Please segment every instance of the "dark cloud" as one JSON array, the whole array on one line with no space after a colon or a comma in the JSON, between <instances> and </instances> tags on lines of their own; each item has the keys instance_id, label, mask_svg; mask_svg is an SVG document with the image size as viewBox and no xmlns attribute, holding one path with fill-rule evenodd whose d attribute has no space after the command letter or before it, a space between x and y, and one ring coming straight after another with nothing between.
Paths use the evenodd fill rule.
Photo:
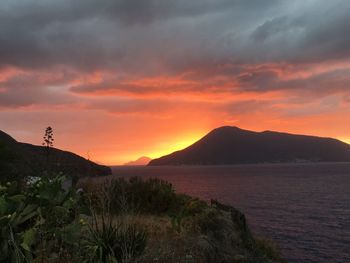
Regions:
<instances>
[{"instance_id":1,"label":"dark cloud","mask_svg":"<svg viewBox=\"0 0 350 263\"><path fill-rule=\"evenodd\" d=\"M272 0L268 1L254 0L192 0L169 1L157 0L59 0L55 1L33 0L8 0L0 2L0 71L10 67L30 72L26 76L20 75L0 82L0 104L28 105L42 101L65 101L74 94L110 93L116 95L134 94L211 93L244 91L263 92L273 90L306 90L316 95L331 94L349 89L348 68L312 73L307 76L300 76L291 70L289 78L282 76L276 68L283 69L289 65L312 70L316 63L334 63L348 60L350 53L350 2L345 0L295 1ZM162 80L152 85L135 81L158 76L180 80L180 84ZM102 72L102 78L99 82L80 81L81 76ZM50 81L42 81L40 75L48 72L60 77L49 76ZM24 98L17 94L30 94Z\"/></svg>"},{"instance_id":2,"label":"dark cloud","mask_svg":"<svg viewBox=\"0 0 350 263\"><path fill-rule=\"evenodd\" d=\"M144 63L148 64L148 68L155 68L157 64L167 68L175 68L184 66L192 60L219 60L227 55L225 48L221 43L226 31L239 29L244 34L248 24L256 23L251 20L257 12L266 15L274 4L279 1L273 0L263 4L259 1L243 1L219 0L191 1L133 0L102 0L97 2L92 0L58 0L53 2L30 0L21 1L17 0L0 2L0 48L1 66L12 66L24 68L46 68L54 65L63 64L83 70L93 70L97 68L111 68L115 70L121 70L136 71L145 70ZM227 47L230 51L234 47Z\"/></svg>"}]
</instances>

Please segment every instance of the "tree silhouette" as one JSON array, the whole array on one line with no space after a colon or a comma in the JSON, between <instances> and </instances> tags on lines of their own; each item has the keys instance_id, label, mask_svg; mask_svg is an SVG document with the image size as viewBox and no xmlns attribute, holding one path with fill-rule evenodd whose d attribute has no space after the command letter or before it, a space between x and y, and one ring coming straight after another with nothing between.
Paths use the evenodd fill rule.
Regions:
<instances>
[{"instance_id":1,"label":"tree silhouette","mask_svg":"<svg viewBox=\"0 0 350 263\"><path fill-rule=\"evenodd\" d=\"M54 140L53 135L53 131L52 126L51 128L50 126L46 128L44 137L42 138L44 139L43 146L47 146L45 147L49 148L53 147L53 142Z\"/></svg>"},{"instance_id":2,"label":"tree silhouette","mask_svg":"<svg viewBox=\"0 0 350 263\"><path fill-rule=\"evenodd\" d=\"M54 139L53 136L53 131L52 127L48 126L45 131L45 133L43 137L44 141L42 144L46 149L46 163L47 169L49 166L49 157L51 150L51 149L53 146Z\"/></svg>"}]
</instances>

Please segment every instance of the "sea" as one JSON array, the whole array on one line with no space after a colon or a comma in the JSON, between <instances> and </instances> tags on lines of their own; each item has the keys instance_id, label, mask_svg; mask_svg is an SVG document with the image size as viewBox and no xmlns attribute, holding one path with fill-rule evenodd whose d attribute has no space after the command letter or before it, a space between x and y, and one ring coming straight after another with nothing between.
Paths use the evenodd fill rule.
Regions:
<instances>
[{"instance_id":1,"label":"sea","mask_svg":"<svg viewBox=\"0 0 350 263\"><path fill-rule=\"evenodd\" d=\"M113 176L128 176L157 177L171 182L177 191L181 192L207 200L214 199L233 206L237 208L246 215L251 230L258 236L273 240L277 245L285 259L292 263L350 263L350 163L301 163L297 164L270 164L219 166L149 166L132 167L120 166L112 167Z\"/></svg>"}]
</instances>

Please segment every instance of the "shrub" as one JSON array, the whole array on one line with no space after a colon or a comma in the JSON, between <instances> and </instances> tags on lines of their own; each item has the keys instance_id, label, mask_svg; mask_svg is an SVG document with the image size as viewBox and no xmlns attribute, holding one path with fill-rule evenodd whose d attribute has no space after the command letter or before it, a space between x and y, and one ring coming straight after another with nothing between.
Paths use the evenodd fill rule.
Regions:
<instances>
[{"instance_id":1,"label":"shrub","mask_svg":"<svg viewBox=\"0 0 350 263\"><path fill-rule=\"evenodd\" d=\"M155 214L170 213L179 210L184 203L184 199L182 195L177 195L170 183L154 178L143 180L137 177L133 177L129 179L119 178L110 180L98 186L93 186L88 183L84 183L81 185L87 194L87 198L92 205L97 210L101 210L101 203L107 204L107 210L114 214L133 213L144 213Z\"/></svg>"},{"instance_id":2,"label":"shrub","mask_svg":"<svg viewBox=\"0 0 350 263\"><path fill-rule=\"evenodd\" d=\"M162 180L154 178L151 178L145 181L144 181L137 177L132 177L127 185L126 193L127 193L134 204L139 210L140 212L149 213L153 213L157 214L164 213L174 208L174 206L176 199L176 195L174 190L171 184Z\"/></svg>"}]
</instances>

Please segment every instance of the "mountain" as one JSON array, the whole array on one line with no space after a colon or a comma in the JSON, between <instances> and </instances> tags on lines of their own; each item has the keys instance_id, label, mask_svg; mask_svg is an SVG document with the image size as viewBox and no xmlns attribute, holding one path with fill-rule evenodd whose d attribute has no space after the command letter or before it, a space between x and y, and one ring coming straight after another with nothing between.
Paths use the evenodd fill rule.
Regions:
<instances>
[{"instance_id":1,"label":"mountain","mask_svg":"<svg viewBox=\"0 0 350 263\"><path fill-rule=\"evenodd\" d=\"M141 157L134 161L130 161L130 162L123 164L126 166L144 166L148 164L152 159L148 157L142 156L144 157Z\"/></svg>"},{"instance_id":2,"label":"mountain","mask_svg":"<svg viewBox=\"0 0 350 263\"><path fill-rule=\"evenodd\" d=\"M18 142L9 135L2 131L0 131L0 177L6 175L2 173L12 173L19 174L22 176L31 175L35 176L42 172L44 168L49 168L50 171L55 172L62 172L66 175L72 175L80 177L87 176L98 176L111 174L111 170L109 167L97 164L71 152L61 150L52 147L47 158L46 147L33 145L31 144Z\"/></svg>"},{"instance_id":3,"label":"mountain","mask_svg":"<svg viewBox=\"0 0 350 263\"><path fill-rule=\"evenodd\" d=\"M148 165L213 165L236 164L299 162L335 162L350 161L350 145L335 139L301 135L296 135L271 131L257 132L245 130L235 127L226 126L215 129L198 141L190 146L184 149L151 161Z\"/></svg>"}]
</instances>

